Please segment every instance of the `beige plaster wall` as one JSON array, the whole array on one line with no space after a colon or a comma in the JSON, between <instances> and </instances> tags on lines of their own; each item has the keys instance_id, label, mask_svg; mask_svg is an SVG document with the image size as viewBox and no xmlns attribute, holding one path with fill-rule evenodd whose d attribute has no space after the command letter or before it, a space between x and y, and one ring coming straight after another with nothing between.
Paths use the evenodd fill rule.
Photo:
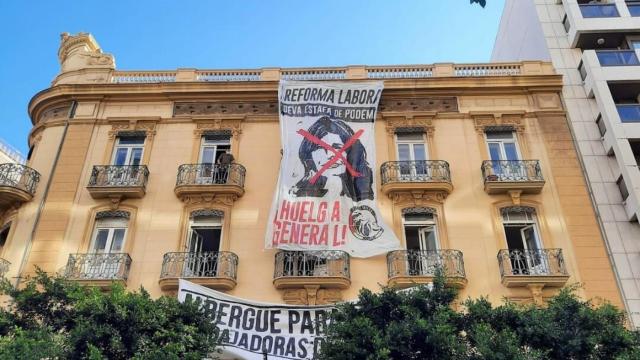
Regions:
<instances>
[{"instance_id":1,"label":"beige plaster wall","mask_svg":"<svg viewBox=\"0 0 640 360\"><path fill-rule=\"evenodd\" d=\"M185 204L173 194L179 164L194 162L193 149L201 139L195 135L196 123L187 118L173 118L171 101L116 103L104 102L82 104L82 111L69 128L25 270L31 272L35 264L49 271L56 271L66 264L69 253L86 252L91 234L90 222L96 211L110 207L110 200L93 200L86 189L92 166L107 163L113 147L113 123L123 119L155 121L155 128L147 139L145 160L150 172L146 195L142 199L125 199L119 206L133 212L125 248L133 260L127 286L132 290L143 286L155 296L163 294L158 284L163 254L182 249L186 209L199 206L224 208L228 242L222 247L239 255L238 285L228 293L244 298L272 302L282 302L282 293L272 286L275 250L264 250L264 233L278 173L280 157L279 125L276 115L243 117L240 130L232 139L236 161L247 168L245 194L229 208L219 204ZM468 284L461 292L461 299L486 295L496 303L506 297L526 301L532 297L527 288L507 288L502 285L496 256L499 249L507 248L497 206L512 203L507 195L486 195L479 166L488 156L482 133L476 129L473 114L480 112L500 116L505 113L521 114L523 127L518 134L524 159L540 159L547 184L540 195L522 195L521 203L537 206L544 247L562 248L571 278L568 282L585 282L581 295L587 297L601 296L619 305L618 292L595 221L557 93L553 91L539 95L503 90L492 95L461 94L458 99L459 113L433 114L432 154L450 163L454 190L442 204L431 201L423 203L443 209L438 215L443 221L447 238L441 240L443 247L463 251ZM13 264L19 263L31 229L33 216L48 178L46 167L51 165L62 131L62 125L45 128L31 164L45 175L36 198L21 208L15 233L4 255ZM380 193L379 165L395 157L395 145L386 129L386 120L381 115L376 124L376 169L379 205L384 220L392 226L399 237L403 237L398 216L402 207ZM344 299L354 298L360 288L378 289L380 284L387 284L387 268L385 255L366 259L351 259L351 286L341 294ZM555 290L545 287L544 296L550 296Z\"/></svg>"}]
</instances>

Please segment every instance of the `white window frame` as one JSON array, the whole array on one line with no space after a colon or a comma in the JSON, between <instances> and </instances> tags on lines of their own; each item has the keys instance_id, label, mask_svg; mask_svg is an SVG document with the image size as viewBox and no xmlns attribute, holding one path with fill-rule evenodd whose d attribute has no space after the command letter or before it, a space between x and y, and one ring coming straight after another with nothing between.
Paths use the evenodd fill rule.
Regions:
<instances>
[{"instance_id":1,"label":"white window frame","mask_svg":"<svg viewBox=\"0 0 640 360\"><path fill-rule=\"evenodd\" d=\"M429 161L429 153L428 144L424 133L418 133L421 135L421 139L417 140L412 140L400 139L398 135L402 135L397 133L395 134L396 150L396 158L401 162L399 148L401 144L409 145L410 151L409 153L410 157L409 161L416 161L415 156L414 145L419 144L424 145L424 151L425 159ZM416 133L411 133L414 134Z\"/></svg>"},{"instance_id":2,"label":"white window frame","mask_svg":"<svg viewBox=\"0 0 640 360\"><path fill-rule=\"evenodd\" d=\"M140 166L142 163L144 156L145 145L146 141L146 136L141 144L120 144L121 139L126 138L126 136L118 136L116 140L116 144L115 144L112 156L111 164L115 165L117 157L118 149L126 149L127 153L124 165L132 165L131 162L133 150L139 148L141 149L140 160Z\"/></svg>"},{"instance_id":3,"label":"white window frame","mask_svg":"<svg viewBox=\"0 0 640 360\"><path fill-rule=\"evenodd\" d=\"M196 219L190 219L189 224L189 230L187 236L186 247L185 252L191 252L193 235L194 229L202 228L205 229L220 229L220 236L218 250L219 252L222 245L224 228L223 225L224 219L221 217L211 216L212 220L208 221L199 221ZM200 250L194 252L201 252L201 248Z\"/></svg>"},{"instance_id":4,"label":"white window frame","mask_svg":"<svg viewBox=\"0 0 640 360\"><path fill-rule=\"evenodd\" d=\"M520 231L520 240L525 251L533 250L537 251L541 251L545 249L541 237L537 214L535 210L529 214L531 214L530 220L527 212L527 218L523 220L505 220L504 215L501 214L503 229L506 227L522 227ZM548 274L550 267L547 262L547 258L541 255L540 259L540 263L534 263L535 259L527 258L528 262L527 266L531 274ZM530 249L524 236L523 232L528 227L532 227L535 241L536 249ZM512 250L509 246L507 239L506 232L504 234L504 239L507 249Z\"/></svg>"},{"instance_id":5,"label":"white window frame","mask_svg":"<svg viewBox=\"0 0 640 360\"><path fill-rule=\"evenodd\" d=\"M231 146L231 139L221 140L207 140L205 135L201 136L201 141L199 154L198 163L203 163L203 158L204 152L206 148L213 148L214 154L213 165L216 161L215 155L217 152L219 146L227 146L230 152Z\"/></svg>"},{"instance_id":6,"label":"white window frame","mask_svg":"<svg viewBox=\"0 0 640 360\"><path fill-rule=\"evenodd\" d=\"M112 253L123 253L125 248L128 230L128 219L124 218L106 218L102 219L97 219L95 222L91 243L88 251L91 253L110 254L113 243L115 230L124 229L124 232L120 251ZM105 249L102 253L97 251L96 246L97 237L100 230L107 230L107 241L105 244Z\"/></svg>"},{"instance_id":7,"label":"white window frame","mask_svg":"<svg viewBox=\"0 0 640 360\"><path fill-rule=\"evenodd\" d=\"M510 131L507 130L503 131L484 131L484 137L487 153L490 161L495 159L491 159L490 143L498 143L500 147L500 154L502 158L501 160L507 160L506 152L505 143L511 143L511 141L505 141L505 139L495 139L490 140L487 133L494 132L510 132L513 140L513 144L515 145L516 153L518 160L523 160L516 132L512 130Z\"/></svg>"},{"instance_id":8,"label":"white window frame","mask_svg":"<svg viewBox=\"0 0 640 360\"><path fill-rule=\"evenodd\" d=\"M435 239L435 247L436 251L441 249L439 235L437 220L437 216L435 213L431 213L432 220L422 220L414 221L406 219L405 214L402 215L402 222L403 236L405 247L408 251L407 245L407 241L405 228L408 227L426 228L432 226ZM422 249L423 246L422 241L427 239L419 239L419 245L422 251L426 251L426 249Z\"/></svg>"}]
</instances>

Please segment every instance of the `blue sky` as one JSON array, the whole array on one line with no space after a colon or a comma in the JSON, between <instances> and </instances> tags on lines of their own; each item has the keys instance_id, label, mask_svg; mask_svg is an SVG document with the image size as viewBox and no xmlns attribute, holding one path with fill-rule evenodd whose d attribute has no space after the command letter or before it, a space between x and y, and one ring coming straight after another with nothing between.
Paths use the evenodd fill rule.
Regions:
<instances>
[{"instance_id":1,"label":"blue sky","mask_svg":"<svg viewBox=\"0 0 640 360\"><path fill-rule=\"evenodd\" d=\"M438 62L488 62L505 0L489 0L485 9L466 0L238 0L231 1L197 0L100 0L42 0L38 1L0 0L0 31L4 36L0 46L0 137L26 154L27 138L31 123L26 111L29 100L37 92L48 87L58 71L57 53L60 32L91 32L106 52L115 55L117 68L123 70L149 70L187 68L213 69L236 68L328 66L359 64L428 64Z\"/></svg>"}]
</instances>

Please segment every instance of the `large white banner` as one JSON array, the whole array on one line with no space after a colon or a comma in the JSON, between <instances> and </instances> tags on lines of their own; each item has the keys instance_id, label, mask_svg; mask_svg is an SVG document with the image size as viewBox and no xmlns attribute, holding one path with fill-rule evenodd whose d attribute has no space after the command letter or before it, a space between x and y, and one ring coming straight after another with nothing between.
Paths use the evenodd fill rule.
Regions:
<instances>
[{"instance_id":1,"label":"large white banner","mask_svg":"<svg viewBox=\"0 0 640 360\"><path fill-rule=\"evenodd\" d=\"M233 358L240 358L249 360L278 359L311 359L315 358L323 339L322 338L330 317L331 307L315 306L292 306L249 301L235 297L180 279L179 284L178 298L180 302L200 300L204 308L212 317L220 331L218 336L223 352L222 359Z\"/></svg>"},{"instance_id":2,"label":"large white banner","mask_svg":"<svg viewBox=\"0 0 640 360\"><path fill-rule=\"evenodd\" d=\"M383 223L376 202L376 173L374 122L383 87L383 82L305 82L281 81L279 89L279 110L283 152L278 183L271 210L264 247L291 250L343 250L355 257L370 257L400 248L399 242L392 231Z\"/></svg>"}]
</instances>

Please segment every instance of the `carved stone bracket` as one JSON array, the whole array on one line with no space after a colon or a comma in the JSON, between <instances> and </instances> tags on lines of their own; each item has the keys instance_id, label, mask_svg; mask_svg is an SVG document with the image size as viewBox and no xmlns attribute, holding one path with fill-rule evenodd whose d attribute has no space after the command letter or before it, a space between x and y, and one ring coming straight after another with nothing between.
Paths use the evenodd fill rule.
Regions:
<instances>
[{"instance_id":1,"label":"carved stone bracket","mask_svg":"<svg viewBox=\"0 0 640 360\"><path fill-rule=\"evenodd\" d=\"M524 119L525 113L523 110L518 112L492 112L488 113L482 112L471 112L469 115L474 121L476 131L481 134L489 130L493 130L512 129L520 133L524 132L525 128Z\"/></svg>"},{"instance_id":2,"label":"carved stone bracket","mask_svg":"<svg viewBox=\"0 0 640 360\"><path fill-rule=\"evenodd\" d=\"M325 289L321 288L317 285L305 285L304 288L292 289L286 289L283 293L283 300L286 304L295 305L323 305L336 303L342 301L341 291L338 289Z\"/></svg>"},{"instance_id":3,"label":"carved stone bracket","mask_svg":"<svg viewBox=\"0 0 640 360\"><path fill-rule=\"evenodd\" d=\"M544 302L542 294L542 289L544 288L544 284L528 284L527 287L530 291L533 299L534 304L539 305L543 305Z\"/></svg>"},{"instance_id":4,"label":"carved stone bracket","mask_svg":"<svg viewBox=\"0 0 640 360\"><path fill-rule=\"evenodd\" d=\"M237 200L238 196L231 194L216 194L205 193L201 194L190 194L181 196L179 199L188 205L198 205L217 204L227 206L232 206L235 200Z\"/></svg>"},{"instance_id":5,"label":"carved stone bracket","mask_svg":"<svg viewBox=\"0 0 640 360\"><path fill-rule=\"evenodd\" d=\"M513 204L517 206L520 205L521 201L520 201L522 190L509 190L508 193L511 198Z\"/></svg>"},{"instance_id":6,"label":"carved stone bracket","mask_svg":"<svg viewBox=\"0 0 640 360\"><path fill-rule=\"evenodd\" d=\"M108 134L109 139L113 140L117 136L119 132L126 131L137 131L144 132L145 136L150 140L152 140L156 133L156 126L159 119L147 120L139 120L133 119L131 120L109 120L109 122L112 126L112 128Z\"/></svg>"},{"instance_id":7,"label":"carved stone bracket","mask_svg":"<svg viewBox=\"0 0 640 360\"><path fill-rule=\"evenodd\" d=\"M440 204L444 203L445 200L448 195L446 192L442 191L413 190L411 191L396 192L392 194L389 194L394 204L404 204L409 206L422 207L428 206L430 202L431 203L435 202Z\"/></svg>"}]
</instances>

